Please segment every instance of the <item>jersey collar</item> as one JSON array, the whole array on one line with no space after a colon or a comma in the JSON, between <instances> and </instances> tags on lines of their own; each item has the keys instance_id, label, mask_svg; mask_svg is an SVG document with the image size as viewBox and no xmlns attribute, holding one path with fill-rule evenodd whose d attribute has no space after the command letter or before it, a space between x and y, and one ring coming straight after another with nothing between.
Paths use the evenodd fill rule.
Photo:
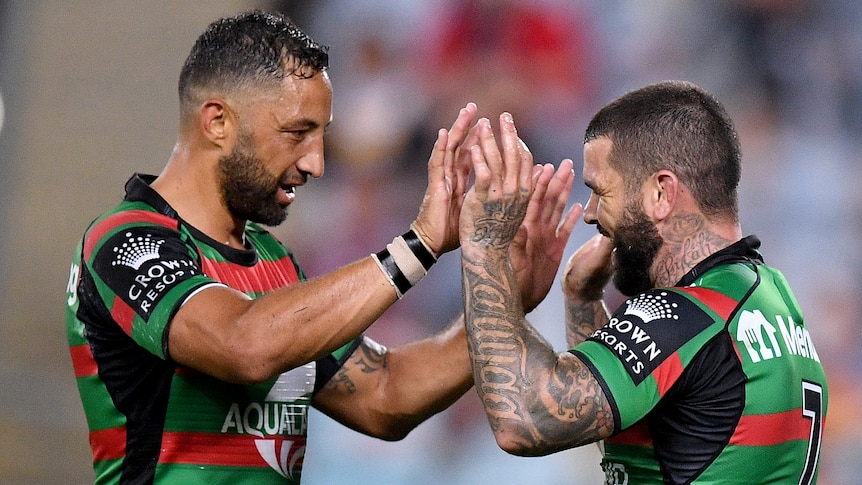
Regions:
<instances>
[{"instance_id":1,"label":"jersey collar","mask_svg":"<svg viewBox=\"0 0 862 485\"><path fill-rule=\"evenodd\" d=\"M711 269L720 265L744 262L752 264L763 264L763 259L758 250L762 242L754 235L750 235L733 244L707 257L690 270L675 286L681 287L693 284L696 279Z\"/></svg>"}]
</instances>

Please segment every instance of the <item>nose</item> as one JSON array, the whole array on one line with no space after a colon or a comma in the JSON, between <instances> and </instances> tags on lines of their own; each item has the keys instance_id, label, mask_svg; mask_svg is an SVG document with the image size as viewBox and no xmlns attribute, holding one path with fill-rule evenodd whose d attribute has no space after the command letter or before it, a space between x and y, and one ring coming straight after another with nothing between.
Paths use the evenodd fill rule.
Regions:
<instances>
[{"instance_id":1,"label":"nose","mask_svg":"<svg viewBox=\"0 0 862 485\"><path fill-rule=\"evenodd\" d=\"M595 193L591 193L583 212L583 219L585 223L594 225L598 223L597 216L597 212L598 198Z\"/></svg>"},{"instance_id":2,"label":"nose","mask_svg":"<svg viewBox=\"0 0 862 485\"><path fill-rule=\"evenodd\" d=\"M311 141L308 151L296 162L296 168L314 178L318 178L322 176L324 172L324 150L323 137L320 136Z\"/></svg>"}]
</instances>

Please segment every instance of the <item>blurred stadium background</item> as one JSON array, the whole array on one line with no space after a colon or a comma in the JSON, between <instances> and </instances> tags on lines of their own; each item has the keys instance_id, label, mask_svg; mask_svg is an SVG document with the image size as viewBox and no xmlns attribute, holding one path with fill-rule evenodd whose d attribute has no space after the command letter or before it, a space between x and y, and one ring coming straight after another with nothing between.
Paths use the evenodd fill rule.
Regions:
<instances>
[{"instance_id":1,"label":"blurred stadium background","mask_svg":"<svg viewBox=\"0 0 862 485\"><path fill-rule=\"evenodd\" d=\"M745 158L741 202L744 232L759 234L767 262L782 269L794 287L830 379L830 400L820 484L857 484L862 473L860 316L862 312L862 192L857 187L862 171L862 7L857 0L533 0L432 0L210 1L205 2L12 0L0 3L0 439L0 484L92 483L87 434L65 344L63 315L70 254L88 221L121 199L124 180L134 171L158 173L172 150L177 122L175 84L181 64L196 36L215 18L253 7L281 9L331 51L335 119L327 145L327 175L302 187L286 224L274 230L297 254L311 277L370 253L406 227L418 207L424 186L425 164L437 128L448 126L463 103L476 100L484 117L509 109L538 161L555 163L571 157L580 172L582 132L591 114L610 99L649 82L672 78L692 80L716 94L728 107L740 133ZM388 443L361 436L317 414L312 418L304 479L305 484L589 484L601 482L598 450L591 446L542 458L514 458L497 449L474 391L422 425L402 442ZM447 255L430 277L390 310L368 333L391 346L433 333L459 311L458 255ZM529 318L560 350L564 349L559 287ZM569 253L594 232L580 224L572 237ZM572 200L585 201L588 193L578 182Z\"/></svg>"}]
</instances>

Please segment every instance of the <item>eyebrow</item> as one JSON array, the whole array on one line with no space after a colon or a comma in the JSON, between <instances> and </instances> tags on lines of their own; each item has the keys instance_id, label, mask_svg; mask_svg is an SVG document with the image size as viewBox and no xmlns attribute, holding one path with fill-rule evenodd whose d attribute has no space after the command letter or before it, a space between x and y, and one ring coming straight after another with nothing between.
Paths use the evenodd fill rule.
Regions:
<instances>
[{"instance_id":1,"label":"eyebrow","mask_svg":"<svg viewBox=\"0 0 862 485\"><path fill-rule=\"evenodd\" d=\"M311 119L306 118L302 118L297 120L293 120L286 123L278 122L280 129L299 130L311 130L319 128L321 124ZM332 121L333 120L329 120L322 128L327 129L329 127Z\"/></svg>"}]
</instances>

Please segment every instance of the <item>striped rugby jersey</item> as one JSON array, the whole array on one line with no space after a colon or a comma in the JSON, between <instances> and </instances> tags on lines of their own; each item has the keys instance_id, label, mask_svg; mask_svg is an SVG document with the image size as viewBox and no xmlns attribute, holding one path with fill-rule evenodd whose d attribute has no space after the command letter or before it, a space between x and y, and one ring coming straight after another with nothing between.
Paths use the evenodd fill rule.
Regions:
<instances>
[{"instance_id":1,"label":"striped rugby jersey","mask_svg":"<svg viewBox=\"0 0 862 485\"><path fill-rule=\"evenodd\" d=\"M617 434L605 440L602 464L607 484L678 484L808 484L816 482L828 397L824 371L799 307L785 279L778 271L765 265L757 251L761 242L752 235L702 261L674 287L654 289L624 301L605 326L571 351L585 361L600 382L612 406Z\"/></svg>"},{"instance_id":2,"label":"striped rugby jersey","mask_svg":"<svg viewBox=\"0 0 862 485\"><path fill-rule=\"evenodd\" d=\"M240 250L218 243L182 221L175 211L148 185L155 177L136 174L127 182L125 201L93 221L76 250L67 297L67 333L71 358L88 425L97 484L133 483L210 484L214 483L299 484L306 444L308 409L313 393L324 385L359 343L359 338L328 357L290 371L262 385L245 386L227 383L174 363L170 360L167 336L171 317L192 294L212 285L226 285L255 298L268 291L305 280L291 252L262 227L249 223L246 229L247 250Z\"/></svg>"}]
</instances>

